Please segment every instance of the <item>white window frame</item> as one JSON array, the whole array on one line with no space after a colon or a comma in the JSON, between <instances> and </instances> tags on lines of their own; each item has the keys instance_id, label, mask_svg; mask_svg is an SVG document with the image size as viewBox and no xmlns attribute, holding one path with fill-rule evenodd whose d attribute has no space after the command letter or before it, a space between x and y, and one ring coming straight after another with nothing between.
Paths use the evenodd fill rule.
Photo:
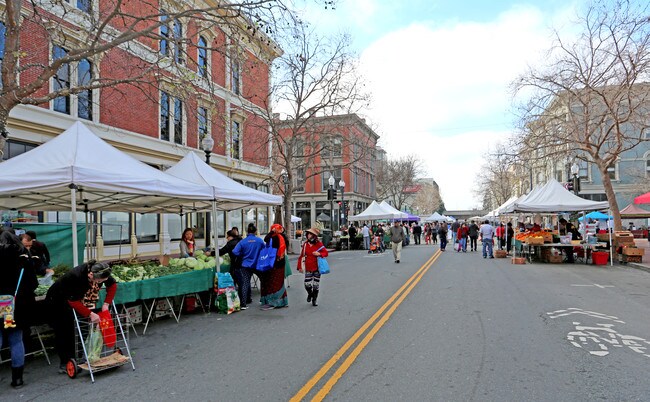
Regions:
<instances>
[{"instance_id":1,"label":"white window frame","mask_svg":"<svg viewBox=\"0 0 650 402\"><path fill-rule=\"evenodd\" d=\"M201 144L203 137L201 137L200 126L200 115L199 110L203 108L206 112L206 125L207 131L204 135L212 137L212 132L211 115L210 108L206 105L199 103L197 110L197 149L203 149Z\"/></svg>"},{"instance_id":2,"label":"white window frame","mask_svg":"<svg viewBox=\"0 0 650 402\"><path fill-rule=\"evenodd\" d=\"M158 122L158 139L175 145L179 145L183 146L187 144L187 103L182 99L174 96L173 92L163 88L159 90L158 113L157 124ZM168 118L170 127L168 140L162 140L161 135L160 119L162 108L162 94L163 92L167 94L169 99L169 114ZM174 100L179 99L182 103L183 107L181 120L182 124L182 142L179 144L174 141L175 137L175 127L174 123L175 119L175 107Z\"/></svg>"},{"instance_id":3,"label":"white window frame","mask_svg":"<svg viewBox=\"0 0 650 402\"><path fill-rule=\"evenodd\" d=\"M619 167L620 163L618 160L614 165L613 167L614 171L613 172L614 174L614 178L610 178L611 181L618 181L620 180L619 171ZM612 167L608 167L607 170L609 176L610 173L610 169L612 169Z\"/></svg>"},{"instance_id":4,"label":"white window frame","mask_svg":"<svg viewBox=\"0 0 650 402\"><path fill-rule=\"evenodd\" d=\"M647 151L643 156L644 169L646 178L650 177L650 167L648 164L650 161L650 151Z\"/></svg>"},{"instance_id":5,"label":"white window frame","mask_svg":"<svg viewBox=\"0 0 650 402\"><path fill-rule=\"evenodd\" d=\"M91 89L91 95L92 111L90 119L82 118L78 115L79 111L78 94L72 94L68 95L70 104L70 108L69 113L62 112L54 110L54 102L56 98L49 101L49 109L54 112L63 114L82 121L96 122L99 120L100 98L100 94L99 89ZM79 61L69 63L70 74L69 81L70 88L74 88L78 85L79 79L78 75L79 71L78 67ZM99 72L98 63L92 58L86 58L91 65L92 75L95 79L99 76ZM49 50L49 62L52 63L54 61L53 54L54 47L58 47L64 49L68 52L65 46L54 43L50 43ZM50 86L50 92L54 91L55 80L54 76L49 80Z\"/></svg>"},{"instance_id":6,"label":"white window frame","mask_svg":"<svg viewBox=\"0 0 650 402\"><path fill-rule=\"evenodd\" d=\"M196 57L197 71L197 75L202 79L210 80L211 74L212 60L212 54L211 47L212 39L208 36L203 33L197 35ZM202 76L201 71L199 64L199 55L202 48L198 45L202 37L206 42L205 50L206 52L206 59L205 74Z\"/></svg>"},{"instance_id":7,"label":"white window frame","mask_svg":"<svg viewBox=\"0 0 650 402\"><path fill-rule=\"evenodd\" d=\"M229 131L228 152L230 159L234 160L243 161L243 137L244 131L243 126L245 121L239 117L231 116L230 126ZM234 156L233 149L233 130L236 124L238 124L238 141L237 148L238 154L236 159Z\"/></svg>"}]
</instances>

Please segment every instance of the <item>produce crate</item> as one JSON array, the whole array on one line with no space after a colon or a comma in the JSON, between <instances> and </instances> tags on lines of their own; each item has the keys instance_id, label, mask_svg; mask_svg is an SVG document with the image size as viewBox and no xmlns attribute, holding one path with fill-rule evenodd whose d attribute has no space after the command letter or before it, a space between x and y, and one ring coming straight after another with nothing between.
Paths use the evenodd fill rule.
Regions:
<instances>
[{"instance_id":1,"label":"produce crate","mask_svg":"<svg viewBox=\"0 0 650 402\"><path fill-rule=\"evenodd\" d=\"M551 263L562 263L563 261L563 256L561 255L550 255L548 259L548 262Z\"/></svg>"},{"instance_id":2,"label":"produce crate","mask_svg":"<svg viewBox=\"0 0 650 402\"><path fill-rule=\"evenodd\" d=\"M596 236L599 242L608 242L610 237L608 233L597 233ZM614 238L614 236L611 237Z\"/></svg>"},{"instance_id":3,"label":"produce crate","mask_svg":"<svg viewBox=\"0 0 650 402\"><path fill-rule=\"evenodd\" d=\"M168 300L162 299L164 300L157 300L155 306L155 318L167 317L171 317L173 315L170 307L167 301Z\"/></svg>"},{"instance_id":4,"label":"produce crate","mask_svg":"<svg viewBox=\"0 0 650 402\"><path fill-rule=\"evenodd\" d=\"M645 251L643 248L639 248L627 246L623 248L623 255L632 256L643 256Z\"/></svg>"},{"instance_id":5,"label":"produce crate","mask_svg":"<svg viewBox=\"0 0 650 402\"><path fill-rule=\"evenodd\" d=\"M527 244L532 245L540 245L544 244L544 237L538 236L540 237L529 237L527 240Z\"/></svg>"},{"instance_id":6,"label":"produce crate","mask_svg":"<svg viewBox=\"0 0 650 402\"><path fill-rule=\"evenodd\" d=\"M497 258L506 258L507 256L507 251L505 250L495 250L494 252L494 256Z\"/></svg>"},{"instance_id":7,"label":"produce crate","mask_svg":"<svg viewBox=\"0 0 650 402\"><path fill-rule=\"evenodd\" d=\"M523 257L513 257L511 260L512 264L521 265L526 264L526 259Z\"/></svg>"},{"instance_id":8,"label":"produce crate","mask_svg":"<svg viewBox=\"0 0 650 402\"><path fill-rule=\"evenodd\" d=\"M545 232L542 234L544 241L544 243L552 243L553 241L553 234L549 232Z\"/></svg>"},{"instance_id":9,"label":"produce crate","mask_svg":"<svg viewBox=\"0 0 650 402\"><path fill-rule=\"evenodd\" d=\"M134 324L137 324L142 323L142 305L135 305L137 306L127 307L126 310L126 314L128 314L129 321Z\"/></svg>"},{"instance_id":10,"label":"produce crate","mask_svg":"<svg viewBox=\"0 0 650 402\"><path fill-rule=\"evenodd\" d=\"M635 263L641 263L642 261L642 255L625 255L625 254L621 257L623 257L623 262L626 263L630 262Z\"/></svg>"}]
</instances>

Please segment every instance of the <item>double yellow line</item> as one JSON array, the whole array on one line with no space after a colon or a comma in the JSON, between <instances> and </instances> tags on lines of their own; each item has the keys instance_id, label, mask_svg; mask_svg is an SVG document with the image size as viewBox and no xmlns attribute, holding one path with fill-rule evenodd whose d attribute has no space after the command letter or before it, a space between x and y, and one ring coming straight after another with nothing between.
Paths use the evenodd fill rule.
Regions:
<instances>
[{"instance_id":1,"label":"double yellow line","mask_svg":"<svg viewBox=\"0 0 650 402\"><path fill-rule=\"evenodd\" d=\"M292 402L302 401L308 394L323 378L331 369L357 341L366 331L370 327L374 324L374 326L341 364L335 372L316 394L312 400L317 402L321 401L326 397L333 387L354 362L360 354L378 332L388 320L403 301L418 283L441 254L439 249L398 291L394 293L376 313L319 369L319 371L289 400Z\"/></svg>"}]
</instances>

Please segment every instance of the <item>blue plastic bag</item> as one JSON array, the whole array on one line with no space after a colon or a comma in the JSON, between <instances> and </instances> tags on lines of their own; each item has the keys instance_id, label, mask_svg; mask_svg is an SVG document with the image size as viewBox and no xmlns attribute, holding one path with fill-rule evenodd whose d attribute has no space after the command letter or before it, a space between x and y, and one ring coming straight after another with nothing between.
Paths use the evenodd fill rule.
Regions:
<instances>
[{"instance_id":1,"label":"blue plastic bag","mask_svg":"<svg viewBox=\"0 0 650 402\"><path fill-rule=\"evenodd\" d=\"M322 257L317 257L319 274L320 273L322 275L330 273L330 268L326 258Z\"/></svg>"},{"instance_id":2,"label":"blue plastic bag","mask_svg":"<svg viewBox=\"0 0 650 402\"><path fill-rule=\"evenodd\" d=\"M218 272L217 275L217 285L218 289L224 289L230 287L235 287L234 282L232 277L230 273L224 273Z\"/></svg>"}]
</instances>

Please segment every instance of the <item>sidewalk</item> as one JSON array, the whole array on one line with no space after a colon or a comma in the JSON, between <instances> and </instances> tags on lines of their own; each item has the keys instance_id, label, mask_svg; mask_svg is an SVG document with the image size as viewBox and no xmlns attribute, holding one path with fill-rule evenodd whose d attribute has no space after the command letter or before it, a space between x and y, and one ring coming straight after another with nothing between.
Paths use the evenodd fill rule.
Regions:
<instances>
[{"instance_id":1,"label":"sidewalk","mask_svg":"<svg viewBox=\"0 0 650 402\"><path fill-rule=\"evenodd\" d=\"M650 242L646 239L634 239L636 246L645 250L645 253L642 259L643 263L627 263L627 265L635 268L650 272Z\"/></svg>"}]
</instances>

